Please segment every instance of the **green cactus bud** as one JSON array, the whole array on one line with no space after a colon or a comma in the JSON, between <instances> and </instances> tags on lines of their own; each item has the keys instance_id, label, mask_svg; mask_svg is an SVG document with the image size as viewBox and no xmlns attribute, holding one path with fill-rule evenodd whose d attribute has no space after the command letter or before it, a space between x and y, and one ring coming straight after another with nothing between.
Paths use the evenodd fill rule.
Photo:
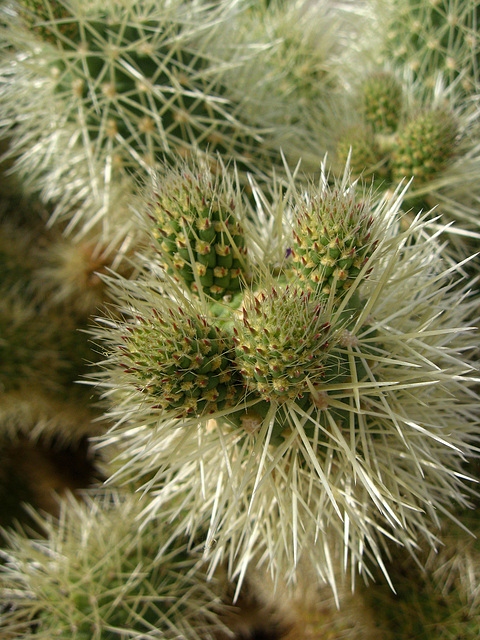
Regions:
<instances>
[{"instance_id":1,"label":"green cactus bud","mask_svg":"<svg viewBox=\"0 0 480 640\"><path fill-rule=\"evenodd\" d=\"M234 294L240 290L241 283L246 274L246 249L242 226L235 212L235 196L226 174L215 177L205 163L189 166L183 165L175 169L167 169L158 179L158 189L148 210L160 255L165 267L194 291L201 290L217 300Z\"/></svg>"},{"instance_id":2,"label":"green cactus bud","mask_svg":"<svg viewBox=\"0 0 480 640\"><path fill-rule=\"evenodd\" d=\"M358 200L353 190L343 192L337 188L332 190L326 187L318 196L298 205L296 223L293 230L294 240L292 248L293 271L307 289L330 296L332 291L336 302L340 301L362 270L377 246L378 225L372 212L368 198Z\"/></svg>"},{"instance_id":3,"label":"green cactus bud","mask_svg":"<svg viewBox=\"0 0 480 640\"><path fill-rule=\"evenodd\" d=\"M383 155L375 139L373 129L367 125L352 125L344 130L337 143L336 150L336 158L338 166L344 168L348 158L350 155L350 168L353 176L357 176L364 174L370 174L373 170L376 174L382 171L381 163L382 165Z\"/></svg>"},{"instance_id":4,"label":"green cactus bud","mask_svg":"<svg viewBox=\"0 0 480 640\"><path fill-rule=\"evenodd\" d=\"M396 146L392 154L392 175L395 180L400 180L407 177L415 176L415 186L424 185L444 170L455 156L457 151L458 127L453 115L449 112L439 108L437 109L425 110L409 120L399 132Z\"/></svg>"},{"instance_id":5,"label":"green cactus bud","mask_svg":"<svg viewBox=\"0 0 480 640\"><path fill-rule=\"evenodd\" d=\"M403 94L401 86L394 76L386 72L376 72L367 77L362 86L361 93L362 110L366 121L372 128L375 133L387 134L396 130L402 112Z\"/></svg>"},{"instance_id":6,"label":"green cactus bud","mask_svg":"<svg viewBox=\"0 0 480 640\"><path fill-rule=\"evenodd\" d=\"M128 377L128 384L146 395L155 407L171 413L176 417L199 416L214 412L234 404L243 390L232 364L233 346L232 340L216 326L203 317L183 310L165 302L161 310L152 309L149 315L137 315L133 321L123 327L123 344L118 347L123 368Z\"/></svg>"},{"instance_id":7,"label":"green cactus bud","mask_svg":"<svg viewBox=\"0 0 480 640\"><path fill-rule=\"evenodd\" d=\"M322 305L311 294L287 285L286 287L273 286L265 292L249 295L242 306L242 319L235 319L234 329L237 360L240 370L247 382L247 388L256 391L267 401L274 399L280 402L289 399L295 399L309 393L313 386L324 379L329 372L329 366L326 355L330 347L330 325Z\"/></svg>"}]
</instances>

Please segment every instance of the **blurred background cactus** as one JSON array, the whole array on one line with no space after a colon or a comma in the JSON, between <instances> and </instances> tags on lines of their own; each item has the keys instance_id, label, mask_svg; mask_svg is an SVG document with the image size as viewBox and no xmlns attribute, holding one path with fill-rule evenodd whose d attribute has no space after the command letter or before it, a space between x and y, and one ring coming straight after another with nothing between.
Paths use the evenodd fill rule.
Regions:
<instances>
[{"instance_id":1,"label":"blurred background cactus","mask_svg":"<svg viewBox=\"0 0 480 640\"><path fill-rule=\"evenodd\" d=\"M4 638L182 638L194 640L269 640L478 638L480 633L479 565L477 543L479 404L478 389L478 243L480 239L480 9L474 0L261 0L6 0L1 4L0 115L0 636Z\"/></svg>"}]
</instances>

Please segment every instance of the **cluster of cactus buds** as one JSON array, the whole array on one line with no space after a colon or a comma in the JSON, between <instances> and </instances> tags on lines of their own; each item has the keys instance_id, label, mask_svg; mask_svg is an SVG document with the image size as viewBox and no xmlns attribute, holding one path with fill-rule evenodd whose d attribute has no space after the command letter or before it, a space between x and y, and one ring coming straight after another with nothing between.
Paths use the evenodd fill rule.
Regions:
<instances>
[{"instance_id":1,"label":"cluster of cactus buds","mask_svg":"<svg viewBox=\"0 0 480 640\"><path fill-rule=\"evenodd\" d=\"M360 90L359 98L362 105L359 122L345 128L338 138L336 147L337 163L341 168L349 156L353 175L372 174L388 184L397 183L403 179L413 177L415 186L422 187L443 173L459 154L461 137L458 119L453 110L444 105L439 107L434 101L417 100L412 108L408 110L402 85L393 74L386 72L376 72L366 77Z\"/></svg>"},{"instance_id":2,"label":"cluster of cactus buds","mask_svg":"<svg viewBox=\"0 0 480 640\"><path fill-rule=\"evenodd\" d=\"M294 240L292 250L293 270L307 289L320 292L327 296L333 295L339 302L365 266L377 246L376 225L367 202L358 201L354 192L342 193L337 190L325 190L323 194L306 202L298 213L293 232Z\"/></svg>"},{"instance_id":3,"label":"cluster of cactus buds","mask_svg":"<svg viewBox=\"0 0 480 640\"><path fill-rule=\"evenodd\" d=\"M245 240L241 224L235 213L235 203L226 183L217 181L206 166L193 174L186 168L170 174L170 179L162 183L162 190L156 193L149 213L154 226L153 232L156 237L161 258L166 268L194 291L201 289L211 297L218 300L239 291L246 268L246 253Z\"/></svg>"},{"instance_id":4,"label":"cluster of cactus buds","mask_svg":"<svg viewBox=\"0 0 480 640\"><path fill-rule=\"evenodd\" d=\"M124 344L120 348L126 373L130 375L138 390L147 394L155 406L177 417L198 416L215 412L233 404L243 390L236 379L232 366L233 345L230 338L217 327L199 315L190 314L181 308L170 305L161 310L153 309L149 317L137 316L132 324L125 326L129 330L122 336Z\"/></svg>"}]
</instances>

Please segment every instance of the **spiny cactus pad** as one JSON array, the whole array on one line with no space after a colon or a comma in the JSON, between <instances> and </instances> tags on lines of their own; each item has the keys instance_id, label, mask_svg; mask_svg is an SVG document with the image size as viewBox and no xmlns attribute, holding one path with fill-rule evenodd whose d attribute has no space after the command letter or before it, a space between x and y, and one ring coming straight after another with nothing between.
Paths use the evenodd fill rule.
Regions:
<instances>
[{"instance_id":1,"label":"spiny cactus pad","mask_svg":"<svg viewBox=\"0 0 480 640\"><path fill-rule=\"evenodd\" d=\"M341 299L357 277L377 246L377 225L367 201L358 200L353 190L346 192L336 189L331 190L326 188L322 194L307 201L299 206L293 232L294 238L292 250L293 270L302 285L313 291L317 291L329 296L332 291L337 302Z\"/></svg>"},{"instance_id":2,"label":"spiny cactus pad","mask_svg":"<svg viewBox=\"0 0 480 640\"><path fill-rule=\"evenodd\" d=\"M242 279L245 275L246 261L245 241L241 225L235 214L235 201L225 173L216 179L207 166L198 167L192 171L186 167L171 171L158 181L159 187L149 208L149 215L153 223L153 232L157 239L161 258L168 270L194 291L201 290L214 299L220 299L239 291Z\"/></svg>"},{"instance_id":3,"label":"spiny cactus pad","mask_svg":"<svg viewBox=\"0 0 480 640\"><path fill-rule=\"evenodd\" d=\"M438 109L426 109L410 119L398 133L397 143L392 155L392 172L394 180L400 180L407 177L415 176L415 186L425 184L446 168L457 152L458 128L453 115L449 111Z\"/></svg>"},{"instance_id":4,"label":"spiny cactus pad","mask_svg":"<svg viewBox=\"0 0 480 640\"><path fill-rule=\"evenodd\" d=\"M160 310L153 309L148 317L137 315L130 325L124 325L128 330L123 334L124 345L120 347L125 372L131 377L130 383L146 394L156 407L172 413L176 418L212 413L233 403L244 388L238 383L232 364L233 346L232 340L216 326L199 315L191 314L165 302L165 307Z\"/></svg>"}]
</instances>

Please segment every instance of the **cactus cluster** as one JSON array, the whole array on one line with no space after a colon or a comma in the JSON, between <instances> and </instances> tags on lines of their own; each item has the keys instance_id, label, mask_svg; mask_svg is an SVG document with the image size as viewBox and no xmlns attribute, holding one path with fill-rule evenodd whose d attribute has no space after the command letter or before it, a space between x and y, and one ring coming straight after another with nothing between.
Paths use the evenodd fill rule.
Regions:
<instances>
[{"instance_id":1,"label":"cactus cluster","mask_svg":"<svg viewBox=\"0 0 480 640\"><path fill-rule=\"evenodd\" d=\"M206 548L213 568L231 553L237 558L230 571L241 573L250 562L252 540L273 572L294 579L295 569L287 559L301 551L335 590L334 579L327 569L329 554L339 554L338 535L346 543L354 570L363 566L363 549L382 566L383 535L392 535L408 547L416 544L425 526L424 508L434 520L431 504L444 509L446 498L459 500L456 475L461 465L453 450L469 451L470 420L459 419L468 400L470 362L467 357L460 369L450 369L465 347L463 331L444 341L448 325L464 326L471 311L471 303L457 304L464 291L452 291L441 266L441 247L431 243L424 215L403 230L398 215L404 193L378 200L367 188L358 193L347 172L330 187L326 173L304 193L292 177L290 206L294 229L285 227L286 259L269 273L259 255L240 293L217 301L201 291L190 292L188 277L181 287L181 270L170 280L163 258L185 233L178 225L164 230L169 243L158 242L159 226L149 201L144 211L160 266L134 282L119 281L115 286L117 301L135 320L111 322L95 336L109 347L105 373L95 381L106 389L111 418L119 422L107 439L122 446L126 477L144 478L155 498L148 519L172 499L178 517L189 503L185 526L196 531L209 521ZM236 203L247 223L247 240L256 244L254 212L246 197ZM449 428L451 448L444 440L445 417L442 411L444 391L457 398ZM429 474L430 461L442 476L442 491L435 491L429 480L419 492L418 474ZM183 181L185 202L192 200L202 183L200 174L190 172L191 180ZM270 211L280 229L285 210L282 190ZM153 436L156 442L150 463L145 455L135 463L137 453ZM421 466L413 449L418 432L423 433ZM293 538L271 535L277 528L295 531ZM205 489L201 504L194 498L197 482ZM205 341L221 344L221 348L203 353ZM343 531L342 512L348 515L348 529ZM161 184L179 188L164 175ZM256 533L248 534L254 516ZM180 170L174 167L169 173L176 178ZM358 477L355 487L348 482L352 476ZM220 481L228 476L228 488Z\"/></svg>"},{"instance_id":2,"label":"cactus cluster","mask_svg":"<svg viewBox=\"0 0 480 640\"><path fill-rule=\"evenodd\" d=\"M434 100L406 95L407 91L391 72L375 72L366 77L359 89L359 97L355 99L362 105L358 112L360 119L354 124L346 126L339 136L336 149L338 163L341 168L349 156L352 169L356 175L371 174L376 175L379 184L395 185L403 179L414 178L414 188L422 188L431 183L447 172L464 151L460 118L446 98L442 101L439 95Z\"/></svg>"}]
</instances>

